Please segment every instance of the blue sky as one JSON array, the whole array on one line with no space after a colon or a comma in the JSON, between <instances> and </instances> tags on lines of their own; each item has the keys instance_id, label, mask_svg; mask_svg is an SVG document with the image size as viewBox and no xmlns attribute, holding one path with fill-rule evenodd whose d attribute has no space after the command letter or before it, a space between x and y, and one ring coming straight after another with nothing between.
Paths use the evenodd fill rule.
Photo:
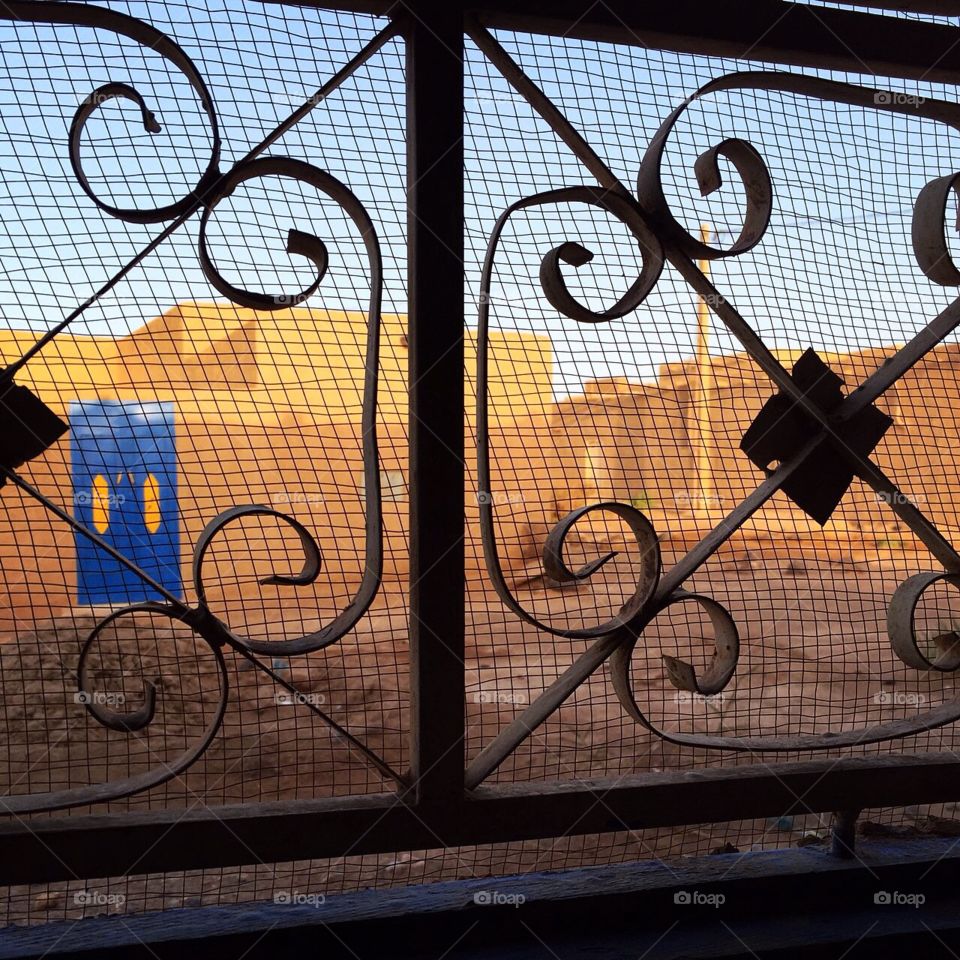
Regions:
<instances>
[{"instance_id":1,"label":"blue sky","mask_svg":"<svg viewBox=\"0 0 960 960\"><path fill-rule=\"evenodd\" d=\"M766 238L751 254L713 265L714 283L774 346L845 350L901 342L953 297L924 279L909 250L912 199L928 179L960 168L960 137L934 123L781 95L734 93L715 96L690 108L671 139L665 182L691 230L702 220L727 233L740 224L741 200L735 176L717 196L701 200L691 174L696 155L725 136L743 136L764 154L775 184L775 214ZM66 135L75 107L94 87L118 79L141 89L164 128L158 136L144 133L134 106L113 101L90 123L83 156L93 181L117 201L140 195L172 200L194 183L210 149L205 121L192 90L159 56L128 40L95 31L0 23L3 68L0 72L0 300L7 325L44 328L62 319L163 227L129 225L100 214L76 184L67 160ZM598 254L589 266L568 273L570 286L594 307L612 303L636 276L638 261L623 224L578 208L519 217L506 232L495 284L494 326L546 333L552 338L558 395L602 375L650 377L661 362L693 355L695 331L694 297L669 268L644 306L623 320L588 328L561 317L542 299L536 277L541 256L562 240L577 240ZM207 4L116 2L111 6L148 20L177 39L197 63L213 94L222 122L225 169L310 94L379 29L374 18L227 0ZM670 109L714 76L759 64L548 38L501 35L500 40L631 188L649 139ZM385 254L385 311L405 311L402 44L395 40L272 149L316 163L355 190L376 222ZM504 207L531 192L595 181L472 45L467 46L467 316L472 326L481 262L490 228ZM282 252L291 226L321 235L332 252L330 272L312 305L362 309L368 297L361 248L340 213L306 187L272 179L244 187L218 209L210 230L214 256L229 279L276 293L308 284L309 268ZM77 331L126 333L181 299L215 296L196 264L197 217L73 327ZM822 74L929 97L948 95L941 86ZM729 337L716 329L712 350L736 349Z\"/></svg>"}]
</instances>

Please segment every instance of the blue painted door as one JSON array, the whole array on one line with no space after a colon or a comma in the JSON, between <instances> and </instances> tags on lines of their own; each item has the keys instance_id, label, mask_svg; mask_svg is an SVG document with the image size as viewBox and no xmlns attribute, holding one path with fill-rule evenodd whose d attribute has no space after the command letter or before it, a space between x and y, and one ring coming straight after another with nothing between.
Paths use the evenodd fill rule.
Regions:
<instances>
[{"instance_id":1,"label":"blue painted door","mask_svg":"<svg viewBox=\"0 0 960 960\"><path fill-rule=\"evenodd\" d=\"M69 414L75 519L102 538L178 598L182 595L173 404L99 400L72 402ZM134 573L78 532L75 536L77 560L78 604L128 604L162 597Z\"/></svg>"}]
</instances>

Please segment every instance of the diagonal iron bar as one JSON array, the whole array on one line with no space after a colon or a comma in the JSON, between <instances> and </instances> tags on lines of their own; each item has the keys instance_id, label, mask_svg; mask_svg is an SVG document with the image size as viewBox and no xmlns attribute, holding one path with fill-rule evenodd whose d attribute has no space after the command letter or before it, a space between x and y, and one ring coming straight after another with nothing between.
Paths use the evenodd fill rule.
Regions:
<instances>
[{"instance_id":1,"label":"diagonal iron bar","mask_svg":"<svg viewBox=\"0 0 960 960\"><path fill-rule=\"evenodd\" d=\"M467 788L477 787L606 660L617 654L616 687L625 686L629 652L643 627L683 584L756 510L785 485L811 454L826 442L847 461L855 474L881 495L948 571L960 572L960 554L935 526L869 458L850 448L837 429L863 411L960 323L960 301L956 301L922 329L892 358L846 397L829 415L806 394L743 317L721 296L695 261L695 256L712 258L744 252L760 240L770 215L749 202L743 235L729 251L717 251L693 240L671 216L657 182L664 143L679 115L690 102L710 91L753 87L836 99L856 105L906 113L891 96L881 103L873 90L814 78L766 73L732 74L709 83L674 111L661 126L644 159L639 180L640 204L579 132L486 29L474 21L468 23L468 35L522 97L526 99L606 190L631 207L664 246L663 256L710 307L774 384L819 427L817 434L777 468L750 495L665 574L648 604L625 625L614 625L483 749L467 768ZM960 280L934 258L940 247L925 234L942 228L943 198L955 184L953 178L945 178L917 205L923 208L914 220L914 246L923 270L937 282L952 285ZM727 141L698 160L698 175L705 193L719 186L719 174L699 165L722 154L732 160L755 197L769 204L769 178L756 150L741 141ZM667 735L648 722L631 697L617 690L629 712L661 737L695 745L737 749L820 749L840 741L815 735L763 742L755 739ZM960 700L928 713L919 726L914 720L848 733L849 743L895 738L948 723L960 717ZM922 115L960 128L960 111L955 104L935 102L922 109ZM488 268L504 220L515 210L530 205L533 199L516 203L501 217L488 250ZM478 410L482 464L487 458L484 410ZM487 326L488 297L481 297L481 330ZM488 532L493 533L491 507L482 516ZM544 288L553 305L579 319L559 304L545 283ZM505 588L500 575L493 577L499 593ZM484 283L489 284L490 270L485 268ZM604 315L584 317L594 323Z\"/></svg>"}]
</instances>

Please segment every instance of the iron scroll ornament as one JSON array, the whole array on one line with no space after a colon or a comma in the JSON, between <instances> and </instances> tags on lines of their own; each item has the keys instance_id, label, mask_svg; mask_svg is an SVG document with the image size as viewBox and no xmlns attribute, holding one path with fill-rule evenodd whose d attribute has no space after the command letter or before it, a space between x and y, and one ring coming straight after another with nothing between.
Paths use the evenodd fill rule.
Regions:
<instances>
[{"instance_id":1,"label":"iron scroll ornament","mask_svg":"<svg viewBox=\"0 0 960 960\"><path fill-rule=\"evenodd\" d=\"M666 674L674 687L703 695L719 694L735 674L739 652L738 630L729 612L712 598L682 590L684 582L778 489L790 494L790 483L827 444L847 463L850 478L837 480L839 493L819 520L823 524L855 475L873 487L928 547L947 572L920 574L901 584L888 605L888 631L895 654L909 666L946 672L960 668L960 638L938 640L942 654L931 662L919 651L913 617L920 594L937 580L960 585L960 555L929 520L868 457L883 430L883 418L872 402L960 323L960 297L951 303L890 360L828 411L818 406L816 394L785 369L734 307L714 287L695 261L743 255L762 242L773 208L772 178L760 153L746 141L729 138L700 154L693 168L703 196L723 187L719 158L726 158L735 169L747 198L741 233L729 248L715 247L692 235L674 215L664 192L661 169L666 144L680 116L697 100L715 91L743 89L775 91L943 122L960 133L960 105L930 99L908 106L892 93L807 76L761 71L734 73L707 83L669 114L654 136L641 162L634 198L565 119L543 105L546 100L487 32L476 26L470 35L601 182L601 187L574 187L542 193L511 204L498 219L489 239L482 273L478 325L478 469L481 530L488 573L503 602L523 619L552 634L593 639L594 645L479 753L467 773L468 787L477 785L588 676L609 658L613 687L627 714L660 737L683 746L750 751L822 750L906 737L960 720L960 698L906 720L835 733L777 737L734 737L676 733L654 725L637 702L630 678L630 657L651 621L671 604L697 602L713 624L715 652L702 678L689 663L664 655ZM506 223L520 210L563 203L591 203L623 222L638 243L642 266L638 279L611 309L596 313L572 298L563 279L563 264L576 269L591 260L592 252L570 241L555 246L541 261L540 282L546 300L568 318L581 323L609 322L636 308L655 287L664 261L670 263L705 301L779 389L788 407L815 428L800 436L754 492L670 570L660 573L610 621L581 629L559 630L534 618L511 593L498 559L491 478L487 408L488 387L489 317L495 258ZM913 210L912 241L917 263L929 279L943 286L960 286L960 273L950 255L944 233L949 197L960 192L960 173L934 179L921 190ZM543 554L544 572L556 565L556 550L578 517L570 513L549 533ZM869 422L875 437L857 447L845 442L858 420ZM609 554L584 567L576 578L586 579L614 555ZM629 510L626 504L603 503L578 510Z\"/></svg>"},{"instance_id":2,"label":"iron scroll ornament","mask_svg":"<svg viewBox=\"0 0 960 960\"><path fill-rule=\"evenodd\" d=\"M393 24L384 29L285 121L225 173L220 171L221 138L213 99L193 61L176 42L152 26L125 14L86 3L13 0L0 8L0 19L105 29L131 39L165 58L185 77L196 94L208 122L211 145L209 161L194 188L177 201L151 209L119 207L97 195L85 175L81 156L84 126L104 102L120 97L138 106L145 129L154 135L162 128L143 95L130 84L111 82L93 91L77 108L68 135L69 159L81 188L102 211L124 222L146 224L169 221L162 232L91 297L49 331L19 359L0 372L0 387L24 391L13 383L13 375L96 300L115 285L189 218L200 210L199 264L213 287L239 305L259 310L281 310L310 298L320 286L327 268L327 248L318 236L290 229L286 252L307 258L316 267L314 281L295 294L273 295L232 286L218 270L207 246L206 227L217 206L244 181L269 176L296 180L309 185L338 205L362 238L368 262L369 294L361 432L364 483L365 549L363 572L357 592L334 619L314 632L278 641L256 641L239 635L209 610L203 579L204 561L211 543L229 525L250 516L270 517L296 534L304 552L304 566L298 574L271 574L259 582L302 586L312 583L320 573L322 558L313 534L293 517L258 504L235 506L213 519L201 533L194 552L193 571L196 605L187 605L20 476L15 468L27 458L19 447L10 457L0 456L0 474L137 575L164 598L119 609L97 623L82 647L77 672L80 697L90 715L106 728L133 734L149 726L156 714L157 682L144 677L143 706L126 713L99 704L88 689L90 656L105 629L125 617L144 613L188 624L212 652L219 681L219 699L200 737L169 764L127 779L45 793L0 796L0 813L25 814L106 802L139 793L169 781L190 767L212 743L221 725L230 693L223 650L227 646L295 695L300 692L256 655L303 655L332 645L349 632L367 611L380 587L383 559L379 460L376 429L377 378L382 290L382 257L374 224L359 200L344 183L310 163L284 156L259 156L397 32ZM405 779L309 699L296 700L318 715L384 775L403 787ZM62 431L54 424L45 432L42 447L51 445ZM43 449L33 448L28 456L38 456ZM42 403L32 396L30 409Z\"/></svg>"}]
</instances>

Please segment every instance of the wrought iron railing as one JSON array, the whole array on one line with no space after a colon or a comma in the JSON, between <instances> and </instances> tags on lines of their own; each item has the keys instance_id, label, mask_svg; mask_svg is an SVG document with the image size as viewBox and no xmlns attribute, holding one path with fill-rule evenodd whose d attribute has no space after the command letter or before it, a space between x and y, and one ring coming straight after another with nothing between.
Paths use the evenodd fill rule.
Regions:
<instances>
[{"instance_id":1,"label":"wrought iron railing","mask_svg":"<svg viewBox=\"0 0 960 960\"><path fill-rule=\"evenodd\" d=\"M877 404L960 325L960 301L953 300L845 395L831 360L808 348L789 365L708 271L708 264L747 256L768 238L778 188L759 147L729 135L699 154L693 172L703 196L719 191L732 171L743 196L742 219L729 246L715 245L686 226L663 170L672 135L688 110L716 93L769 94L926 123L951 133L960 130L960 108L953 102L797 73L756 70L729 72L656 108L663 119L640 159L634 192L490 32L504 23L485 11L403 9L252 148L232 148L239 159L227 165L214 96L185 48L143 19L95 3L10 1L0 13L6 23L78 26L127 38L166 59L192 90L206 119L211 153L196 182L178 199L128 207L99 191L83 160L91 125L113 101L133 103L150 135L162 130L148 95L124 80L101 84L78 103L67 135L70 167L89 204L125 224L163 224L158 233L94 292L62 306L63 315L5 366L3 401L3 502L16 488L158 595L111 609L94 624L76 655L76 695L92 722L137 737L156 724L161 679L145 675L139 705L127 710L98 696L95 656L105 637L134 615L183 623L205 643L215 663L218 695L198 736L173 759L122 779L29 793L11 789L0 798L3 880L13 883L509 841L680 824L935 802L952 798L960 781L952 753L849 755L843 749L915 736L960 720L960 701L942 684L943 703L907 716L816 732L757 728L732 734L669 727L654 717L632 674L635 651L657 646L648 628L671 608L691 609L690 636L708 638L701 668L678 653L659 657L663 678L676 692L709 701L735 683L745 639L728 607L691 579L776 496L823 527L858 478L930 553L927 565L905 577L888 600L888 640L901 665L928 679L960 667L959 633L945 626L927 644L915 627L918 607L935 585L960 586L960 556L946 532L877 462L874 452L898 418ZM216 540L246 520L267 521L295 539L294 572L256 574L258 586L276 587L294 612L299 590L316 582L325 559L318 537L350 537L343 531L318 531L294 512L243 501L205 516L187 577L192 598L186 600L105 537L88 510L69 510L28 474L32 464L62 443L69 425L18 378L121 281L196 218L198 269L221 298L260 314L288 310L322 297L332 251L313 233L289 229L285 253L310 263L310 280L290 293L263 292L251 276L229 280L210 249L217 207L244 184L269 178L308 187L337 206L367 258L342 264L369 293L365 308L359 448L359 576L336 612L298 636L249 637L213 609L204 570ZM555 238L536 254L540 300L570 324L604 325L635 314L656 291L666 268L714 315L756 366L769 394L740 439L741 466L751 462L760 483L726 512L696 517L696 536L664 570L664 535L649 503L608 497L577 504L532 536L538 554L531 577L555 595L597 581L621 552L634 558L629 582L618 582L612 611L572 625L536 611L501 564L500 507L491 435L495 286L504 233L515 216L572 206L600 211L624 228L640 266L621 294L609 278L601 287L617 299L600 308L572 279L594 254L578 240ZM377 448L384 268L372 202L323 169L323 158L286 156L283 138L393 40L405 43L407 110L409 419L410 654L409 769L398 769L298 682L282 662L334 648L374 610L384 574L383 453ZM115 801L177 779L212 748L231 697L227 654L252 666L327 725L396 792L192 810L129 811L54 819L34 814ZM463 32L584 167L586 183L534 193L510 203L490 228L477 291L476 412L464 401L463 282ZM586 644L511 716L467 758L464 539L464 418L476 427L478 525L490 584L509 612L545 637ZM505 783L491 776L608 662L612 690L627 716L655 738L686 748L742 752L756 762L688 767L584 781ZM912 245L918 270L940 288L960 285L947 234L959 175L949 171L925 183L912 198ZM598 554L578 565L570 559L578 529L601 528ZM769 752L803 756L773 765ZM851 14L844 23L865 25L873 19ZM259 559L251 543L238 563Z\"/></svg>"},{"instance_id":2,"label":"wrought iron railing","mask_svg":"<svg viewBox=\"0 0 960 960\"><path fill-rule=\"evenodd\" d=\"M230 689L222 649L230 648L294 695L299 690L258 656L302 655L333 644L351 630L368 609L378 589L382 565L380 496L376 428L378 346L381 305L381 256L375 229L360 202L344 184L312 164L284 156L261 156L358 66L396 34L395 26L387 26L340 72L227 170L220 170L221 140L215 106L205 82L188 55L170 38L141 20L105 8L75 3L29 3L8 9L6 19L88 26L126 36L164 56L181 71L197 94L210 123L211 157L198 183L180 200L153 208L119 207L97 195L84 172L81 151L86 125L98 110L115 98L130 100L140 108L145 130L159 134L160 126L142 94L127 83L107 83L92 91L77 108L69 134L71 166L82 189L97 206L112 217L130 223L171 223L103 286L46 333L4 371L10 444L4 464L4 477L129 570L164 598L111 611L92 629L77 659L78 693L91 716L107 728L131 732L144 730L155 719L157 683L146 677L142 707L124 714L98 701L88 677L88 660L104 629L133 614L141 613L183 621L209 645L219 667L221 701L197 743L155 771L113 783L4 798L7 813L21 814L107 801L147 790L177 777L207 750L221 726ZM18 467L58 439L67 426L29 390L12 382L16 374L187 220L199 212L198 256L203 275L217 291L233 303L256 310L286 309L309 299L319 289L328 265L327 249L319 238L290 229L286 252L309 259L316 269L316 280L294 294L269 294L238 288L223 277L211 257L205 232L216 205L246 181L269 175L310 185L342 206L362 238L369 259L370 289L363 411L364 510L366 521L364 572L358 591L338 616L317 630L296 638L262 641L239 636L209 610L203 576L204 562L212 542L228 524L249 516L272 516L290 526L299 538L305 558L302 570L294 576L272 575L261 583L308 585L318 577L322 560L319 547L309 530L295 518L260 504L238 505L211 519L196 543L192 560L194 607L186 604L91 528L64 510L16 472ZM403 780L389 765L339 725L306 696L297 701L326 720L387 776L402 785Z\"/></svg>"}]
</instances>

